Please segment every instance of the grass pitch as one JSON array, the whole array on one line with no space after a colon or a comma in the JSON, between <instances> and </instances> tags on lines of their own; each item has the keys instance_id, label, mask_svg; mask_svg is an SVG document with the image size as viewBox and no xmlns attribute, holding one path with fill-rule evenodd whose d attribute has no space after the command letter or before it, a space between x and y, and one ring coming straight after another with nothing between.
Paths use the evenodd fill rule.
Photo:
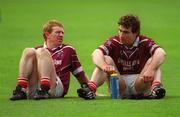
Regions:
<instances>
[{"instance_id":1,"label":"grass pitch","mask_svg":"<svg viewBox=\"0 0 180 117\"><path fill-rule=\"evenodd\" d=\"M31 0L27 1L23 0L0 0L0 79L0 117L47 117L86 117L84 116L93 117L110 117L114 116L129 117L178 117L180 114L179 110L180 106L180 94L179 90L180 88L179 61L180 57L179 53L180 47L180 32L179 34L180 26L180 1L176 0L169 1L153 0L146 1L142 0L129 1L127 0L94 0L88 1L74 0ZM42 32L42 25L50 19L57 19L63 22L65 29L65 42L70 44L76 48L78 54L84 69L90 77L94 67L91 58L91 54L95 48L101 44L106 39L110 36L117 34L117 22L119 17L128 13L132 13L138 15L141 20L141 33L147 35L152 38L166 50L167 54L166 62L162 65L163 83L167 91L167 96L161 100L112 100L107 93L107 86L105 85L99 88L98 92L107 94L109 96L103 97L98 97L94 100L89 101L78 98L76 93L76 89L79 88L79 84L73 76L71 79L71 83L68 95L63 99L55 99L36 101L32 100L16 101L17 102L8 101L16 84L16 79L18 72L18 64L22 50L26 47L33 47L43 43Z\"/></svg>"}]
</instances>

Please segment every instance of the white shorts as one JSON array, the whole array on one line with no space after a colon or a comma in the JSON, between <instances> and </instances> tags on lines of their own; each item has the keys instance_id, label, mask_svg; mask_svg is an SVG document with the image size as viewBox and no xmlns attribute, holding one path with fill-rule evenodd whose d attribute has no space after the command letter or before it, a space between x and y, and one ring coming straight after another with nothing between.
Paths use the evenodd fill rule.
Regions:
<instances>
[{"instance_id":1,"label":"white shorts","mask_svg":"<svg viewBox=\"0 0 180 117\"><path fill-rule=\"evenodd\" d=\"M63 95L64 89L63 85L59 77L57 77L56 80L57 80L56 83L56 87L54 89L50 89L49 92L52 98L53 97L61 97Z\"/></svg>"},{"instance_id":2,"label":"white shorts","mask_svg":"<svg viewBox=\"0 0 180 117\"><path fill-rule=\"evenodd\" d=\"M135 82L139 75L140 74L134 74L130 75L120 75L120 79L123 79L125 82L126 89L125 90L125 98L127 98L133 95L137 95L137 93L135 89Z\"/></svg>"}]
</instances>

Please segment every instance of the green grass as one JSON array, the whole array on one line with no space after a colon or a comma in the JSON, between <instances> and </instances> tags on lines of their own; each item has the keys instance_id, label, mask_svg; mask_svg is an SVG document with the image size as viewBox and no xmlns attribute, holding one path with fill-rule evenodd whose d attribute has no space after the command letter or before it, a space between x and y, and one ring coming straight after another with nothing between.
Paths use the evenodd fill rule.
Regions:
<instances>
[{"instance_id":1,"label":"green grass","mask_svg":"<svg viewBox=\"0 0 180 117\"><path fill-rule=\"evenodd\" d=\"M180 91L179 93L180 85L179 63L180 56L179 54L180 46L180 12L179 14L180 6L180 0L174 0L170 1L166 0L162 1L163 0L136 0L132 1L126 0L111 0L111 2L107 0L83 0L85 1L77 0L31 0L27 1L23 0L0 0L0 79L0 117L36 117L34 116L41 117L82 117L86 116L91 117L110 117L114 116L131 117L178 117L180 113L179 111L180 105ZM142 26L141 33L147 35L152 38L166 50L167 54L166 62L162 65L163 79L163 83L167 91L167 96L161 100L112 100L109 96L105 97L99 97L95 100L89 101L81 99L77 97L76 90L80 86L73 76L72 78L69 93L64 99L54 99L38 101L31 100L17 101L16 102L8 101L16 84L16 79L18 72L18 62L23 48L28 47L33 47L43 43L42 34L42 25L48 20L53 18L62 21L65 27L65 43L69 43L75 47L76 49L84 69L90 78L94 66L91 59L91 54L96 47L109 37L117 33L117 21L120 16L129 13L134 13L140 17ZM105 85L98 89L98 92L107 94L107 86Z\"/></svg>"}]
</instances>

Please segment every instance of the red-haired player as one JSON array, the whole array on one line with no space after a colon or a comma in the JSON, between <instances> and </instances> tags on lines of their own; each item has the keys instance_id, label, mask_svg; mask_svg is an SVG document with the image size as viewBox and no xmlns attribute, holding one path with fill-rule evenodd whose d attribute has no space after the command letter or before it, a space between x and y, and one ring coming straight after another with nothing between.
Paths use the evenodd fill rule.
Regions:
<instances>
[{"instance_id":1,"label":"red-haired player","mask_svg":"<svg viewBox=\"0 0 180 117\"><path fill-rule=\"evenodd\" d=\"M43 34L45 41L44 45L40 46L36 48L25 48L22 54L19 67L19 74L16 88L13 92L13 94L10 100L18 100L30 98L39 99L44 99L58 97L63 97L67 94L69 86L70 78L70 73L72 73L77 79L81 85L83 87L76 91L78 91L78 95L83 98L88 99L92 99L94 98L94 94L89 88L87 84L88 80L82 67L80 63L77 55L75 50L72 46L64 44L63 45L64 33L64 29L63 25L59 22L55 20L50 20L44 25L43 30Z\"/></svg>"}]
</instances>

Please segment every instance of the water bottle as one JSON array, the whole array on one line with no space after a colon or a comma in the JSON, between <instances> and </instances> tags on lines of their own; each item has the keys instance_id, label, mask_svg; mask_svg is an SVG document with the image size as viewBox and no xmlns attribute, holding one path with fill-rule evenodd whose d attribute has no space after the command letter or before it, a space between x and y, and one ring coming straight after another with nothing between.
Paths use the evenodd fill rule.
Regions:
<instances>
[{"instance_id":1,"label":"water bottle","mask_svg":"<svg viewBox=\"0 0 180 117\"><path fill-rule=\"evenodd\" d=\"M112 99L116 99L120 98L119 85L119 79L116 73L112 73L114 74L111 74L110 79L110 87L111 97Z\"/></svg>"}]
</instances>

